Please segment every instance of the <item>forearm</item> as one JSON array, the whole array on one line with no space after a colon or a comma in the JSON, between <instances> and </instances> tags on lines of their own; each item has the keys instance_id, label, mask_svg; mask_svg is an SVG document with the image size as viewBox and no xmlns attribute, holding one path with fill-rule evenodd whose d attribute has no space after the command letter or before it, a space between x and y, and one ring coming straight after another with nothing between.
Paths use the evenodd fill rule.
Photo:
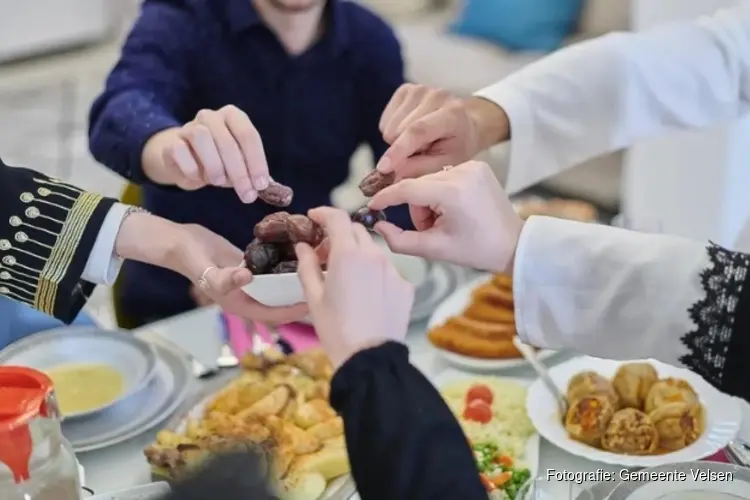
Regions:
<instances>
[{"instance_id":1,"label":"forearm","mask_svg":"<svg viewBox=\"0 0 750 500\"><path fill-rule=\"evenodd\" d=\"M750 49L750 16L746 8L737 8L698 21L684 22L642 33L612 34L566 48L526 67L502 81L476 93L502 107L510 121L511 151L508 189L517 191L595 156L629 146L639 139L673 129L703 127L737 117L746 107L746 92L744 88L747 72L746 55Z\"/></svg>"},{"instance_id":2,"label":"forearm","mask_svg":"<svg viewBox=\"0 0 750 500\"><path fill-rule=\"evenodd\" d=\"M737 329L736 316L740 310L738 304L750 262L747 255L677 237L638 233L610 227L533 216L526 223L517 249L514 270L514 295L518 334L524 340L534 345L556 349L571 348L582 353L604 358L625 359L651 358L693 370L721 389L736 394L749 393L738 385L736 373L732 376L732 363L745 358L750 352L748 347L730 350L729 346L749 340L746 332ZM750 373L749 366L740 379L744 381Z\"/></svg>"},{"instance_id":3,"label":"forearm","mask_svg":"<svg viewBox=\"0 0 750 500\"><path fill-rule=\"evenodd\" d=\"M377 499L401 500L448 499L484 500L488 497L480 482L473 454L457 421L437 391L425 377L409 363L407 349L400 344L389 343L362 351L351 358L337 372L332 383L331 403L344 419L347 446L353 474L362 500Z\"/></svg>"}]
</instances>

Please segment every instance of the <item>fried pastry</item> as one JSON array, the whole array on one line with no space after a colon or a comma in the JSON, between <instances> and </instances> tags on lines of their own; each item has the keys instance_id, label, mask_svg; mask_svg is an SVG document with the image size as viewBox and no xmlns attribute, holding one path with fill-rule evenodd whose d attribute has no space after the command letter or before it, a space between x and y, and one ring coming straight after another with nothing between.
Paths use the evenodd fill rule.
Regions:
<instances>
[{"instance_id":1,"label":"fried pastry","mask_svg":"<svg viewBox=\"0 0 750 500\"><path fill-rule=\"evenodd\" d=\"M583 397L574 401L568 409L565 419L565 428L568 434L573 439L594 446L598 446L602 439L609 423L615 412L615 408L610 400L606 395L598 394Z\"/></svg>"},{"instance_id":2,"label":"fried pastry","mask_svg":"<svg viewBox=\"0 0 750 500\"><path fill-rule=\"evenodd\" d=\"M648 415L641 411L633 408L626 408L618 411L613 415L602 438L601 444L603 449L610 452L631 455L645 455L652 454L657 448L659 441L659 437L656 427Z\"/></svg>"},{"instance_id":3,"label":"fried pastry","mask_svg":"<svg viewBox=\"0 0 750 500\"><path fill-rule=\"evenodd\" d=\"M464 317L486 323L515 324L515 317L513 309L503 306L499 306L486 302L478 301L469 305L463 314Z\"/></svg>"},{"instance_id":4,"label":"fried pastry","mask_svg":"<svg viewBox=\"0 0 750 500\"><path fill-rule=\"evenodd\" d=\"M619 396L623 407L642 409L644 408L646 398L651 388L658 380L658 373L651 364L642 362L638 363L625 363L619 367L612 381L615 390Z\"/></svg>"},{"instance_id":5,"label":"fried pastry","mask_svg":"<svg viewBox=\"0 0 750 500\"><path fill-rule=\"evenodd\" d=\"M446 324L431 330L428 334L428 338L432 344L441 349L466 356L485 359L506 359L519 358L521 354L513 343L511 334L505 337L498 337L478 336L460 329L456 329L455 325Z\"/></svg>"},{"instance_id":6,"label":"fried pastry","mask_svg":"<svg viewBox=\"0 0 750 500\"><path fill-rule=\"evenodd\" d=\"M593 371L585 371L579 373L572 377L568 384L566 395L569 402L573 402L583 397L600 394L606 396L610 401L615 410L620 409L620 400L611 382L606 378Z\"/></svg>"},{"instance_id":7,"label":"fried pastry","mask_svg":"<svg viewBox=\"0 0 750 500\"><path fill-rule=\"evenodd\" d=\"M644 409L647 414L650 414L659 407L671 403L680 402L690 404L699 404L697 393L687 381L675 378L667 378L658 381L652 386L646 398L644 405Z\"/></svg>"},{"instance_id":8,"label":"fried pastry","mask_svg":"<svg viewBox=\"0 0 750 500\"><path fill-rule=\"evenodd\" d=\"M491 282L480 286L473 291L471 297L472 303L486 303L494 306L503 307L512 310L514 306L513 297L513 293L511 289L505 289L497 287Z\"/></svg>"},{"instance_id":9,"label":"fried pastry","mask_svg":"<svg viewBox=\"0 0 750 500\"><path fill-rule=\"evenodd\" d=\"M490 283L500 289L507 290L512 290L512 286L513 282L511 274L500 273L496 273L493 277Z\"/></svg>"},{"instance_id":10,"label":"fried pastry","mask_svg":"<svg viewBox=\"0 0 750 500\"><path fill-rule=\"evenodd\" d=\"M688 404L680 402L676 402L657 407L649 416L656 427L659 437L659 448L666 450L673 451L681 449L693 443L701 436L705 429L705 413L701 404Z\"/></svg>"}]
</instances>

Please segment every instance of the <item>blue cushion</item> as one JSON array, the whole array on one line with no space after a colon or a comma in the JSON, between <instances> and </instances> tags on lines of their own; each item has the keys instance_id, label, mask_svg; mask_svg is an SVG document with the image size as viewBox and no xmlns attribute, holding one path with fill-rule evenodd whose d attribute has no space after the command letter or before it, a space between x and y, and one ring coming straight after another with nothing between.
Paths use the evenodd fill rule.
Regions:
<instances>
[{"instance_id":1,"label":"blue cushion","mask_svg":"<svg viewBox=\"0 0 750 500\"><path fill-rule=\"evenodd\" d=\"M464 0L464 5L459 17L451 27L452 33L489 40L512 50L541 51L550 51L559 48L567 36L574 32L577 26L582 7L582 0Z\"/></svg>"},{"instance_id":2,"label":"blue cushion","mask_svg":"<svg viewBox=\"0 0 750 500\"><path fill-rule=\"evenodd\" d=\"M19 339L38 332L59 327L64 326L62 322L46 315L22 303L0 296L0 331L0 349ZM81 313L73 323L77 325L89 325L93 326L97 324L85 313Z\"/></svg>"}]
</instances>

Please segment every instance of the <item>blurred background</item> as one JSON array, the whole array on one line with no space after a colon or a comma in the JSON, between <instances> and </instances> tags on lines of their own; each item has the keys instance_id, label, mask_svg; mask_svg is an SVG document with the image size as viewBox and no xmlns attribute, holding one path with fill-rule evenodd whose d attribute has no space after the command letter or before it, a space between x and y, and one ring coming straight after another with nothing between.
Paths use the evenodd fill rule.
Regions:
<instances>
[{"instance_id":1,"label":"blurred background","mask_svg":"<svg viewBox=\"0 0 750 500\"><path fill-rule=\"evenodd\" d=\"M29 166L108 196L119 196L124 182L109 170L97 165L87 150L87 111L118 55L122 41L139 10L139 0L0 0L0 153L8 164ZM674 232L700 238L726 239L731 236L735 219L741 220L748 212L750 201L724 203L727 188L737 181L737 145L731 141L736 129L726 128L701 134L702 140L685 141L685 135L636 147L626 155L621 152L596 159L544 182L544 188L560 195L584 199L616 213L623 204L632 213L658 214L661 225ZM470 0L359 0L390 22L401 41L409 79L466 96L544 55L541 51L504 45L502 35L496 40L474 37L469 30L450 29ZM583 0L576 32L566 38L565 44L617 30L642 29L668 20L694 17L737 2L732 0ZM356 183L372 165L372 158L364 151L353 157L351 181L335 193L336 203L351 209L361 202ZM676 177L682 178L693 162L722 161L726 168L693 176L674 190ZM112 324L106 290L98 291L103 297L89 304L96 318L106 325ZM502 146L485 156L502 179L505 152ZM547 1L527 0L519 3L526 10L547 8ZM686 208L681 200L694 197L697 188L705 201ZM728 219L727 212L738 215Z\"/></svg>"}]
</instances>

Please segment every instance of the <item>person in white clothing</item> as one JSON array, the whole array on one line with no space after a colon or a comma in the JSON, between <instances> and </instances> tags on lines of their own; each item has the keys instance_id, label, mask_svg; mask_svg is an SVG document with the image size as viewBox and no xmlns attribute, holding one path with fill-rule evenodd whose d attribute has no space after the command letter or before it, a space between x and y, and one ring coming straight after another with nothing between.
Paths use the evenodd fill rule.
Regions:
<instances>
[{"instance_id":1,"label":"person in white clothing","mask_svg":"<svg viewBox=\"0 0 750 500\"><path fill-rule=\"evenodd\" d=\"M641 234L614 228L532 216L519 232L517 219L509 229L491 216L493 210L504 209L506 220L513 220L506 195L494 182L487 166L463 166L444 173L439 169L466 161L483 149L510 139L510 162L506 188L511 194L591 157L631 145L636 140L670 130L705 127L734 119L746 113L750 99L750 8L742 6L692 21L676 23L641 33L615 33L563 49L476 93L471 99L458 99L442 91L408 84L395 93L380 122L381 129L390 146L377 168L383 172L395 172L398 179L438 173L397 183L372 199L373 209L404 202L431 208L419 230L438 225L433 220L449 219L484 222L484 229L452 240L434 228L420 233L404 232L387 223L377 227L395 251L481 264L474 255L489 253L500 259L513 257L514 290L518 333L525 341L540 347L559 348L570 347L587 354L616 359L652 357L692 369L725 392L750 397L744 360L750 352L748 288L744 286L750 264L750 256L713 245L665 235ZM442 177L454 179L453 187L435 182ZM439 199L437 192L448 189L457 191ZM486 269L500 270L503 266L483 264Z\"/></svg>"}]
</instances>

